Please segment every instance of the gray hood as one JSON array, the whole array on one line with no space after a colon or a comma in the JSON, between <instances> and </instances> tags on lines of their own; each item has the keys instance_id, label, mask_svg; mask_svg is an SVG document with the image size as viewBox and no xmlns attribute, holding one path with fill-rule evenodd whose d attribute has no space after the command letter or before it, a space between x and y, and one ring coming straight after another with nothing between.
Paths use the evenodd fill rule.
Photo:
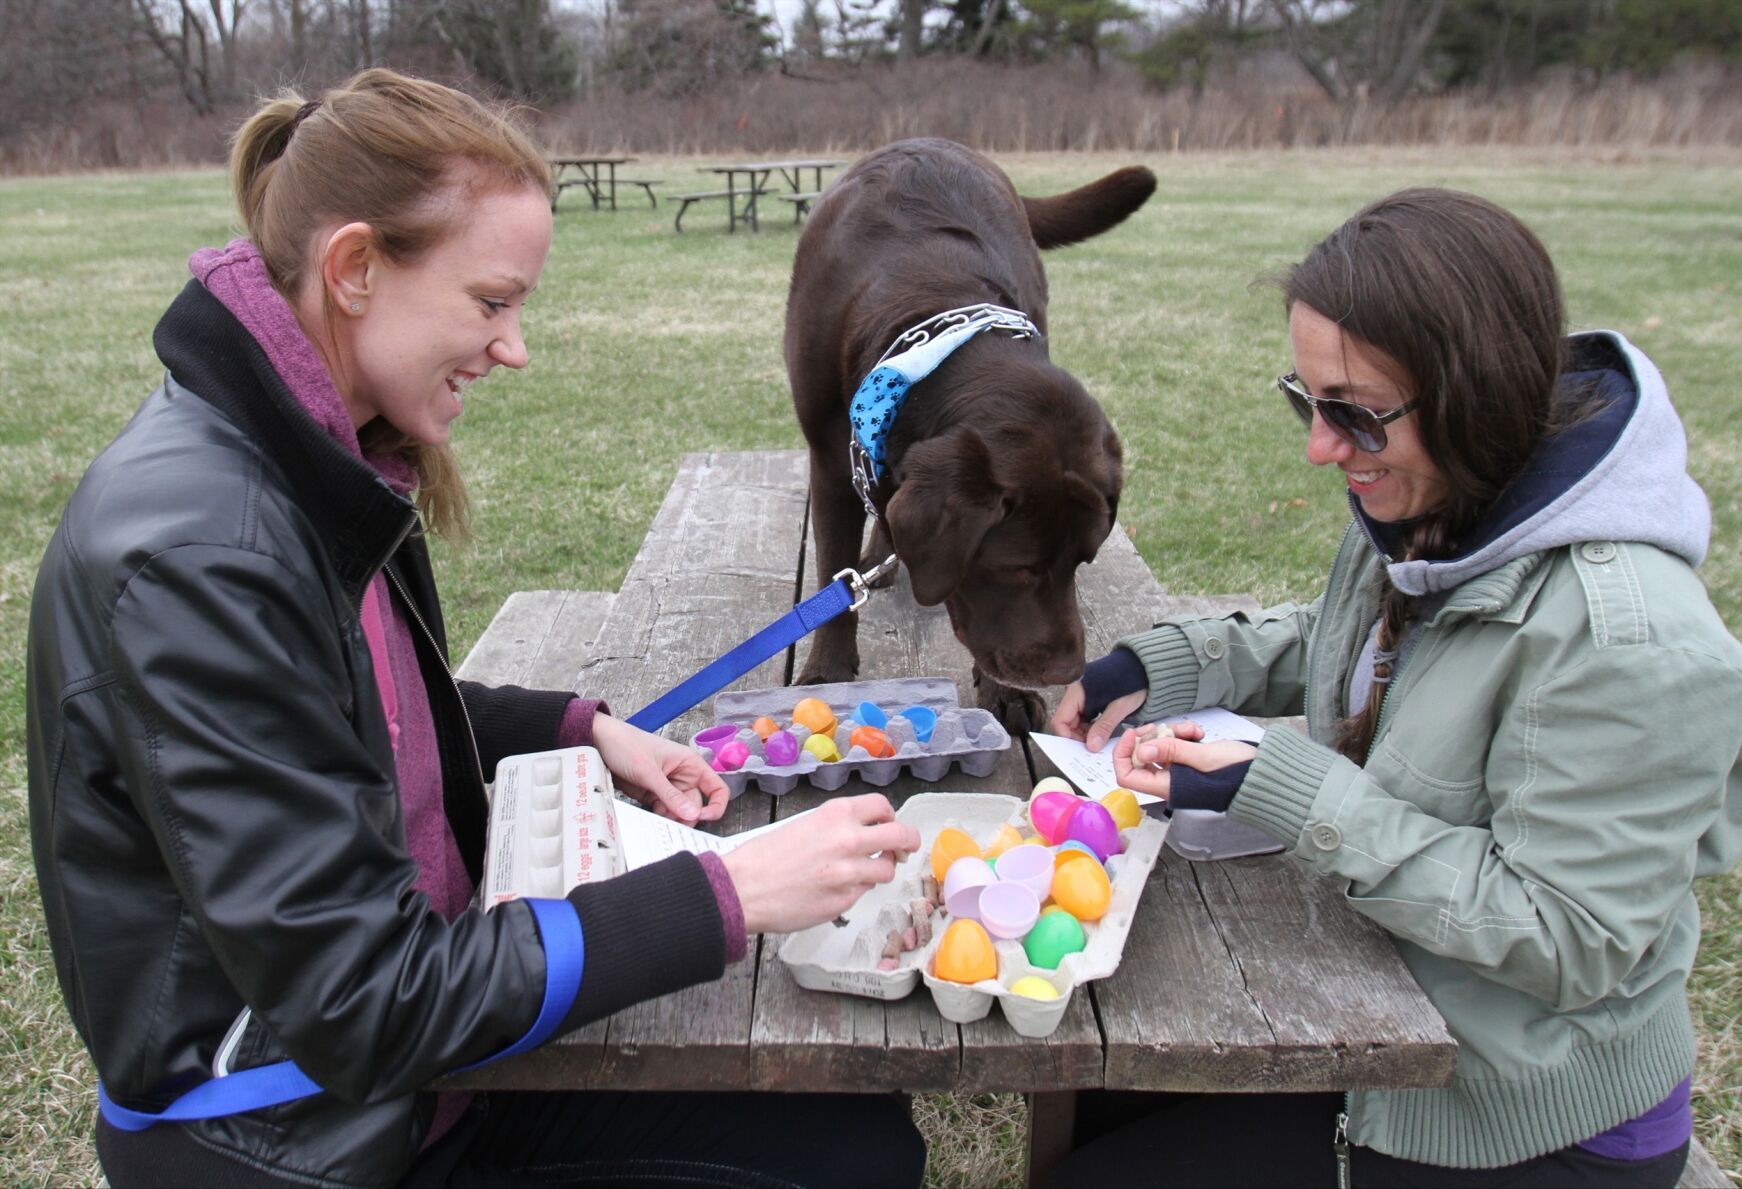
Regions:
<instances>
[{"instance_id":1,"label":"gray hood","mask_svg":"<svg viewBox=\"0 0 1742 1189\"><path fill-rule=\"evenodd\" d=\"M1655 364L1616 331L1595 331L1571 336L1563 385L1577 387L1602 410L1544 442L1518 479L1501 496L1472 548L1454 559L1398 561L1388 566L1391 582L1402 592L1416 596L1447 591L1518 557L1581 542L1601 540L1645 543L1663 548L1697 567L1706 555L1711 527L1710 506L1703 491L1688 474L1686 435ZM1366 517L1352 498L1358 516L1377 545L1391 533Z\"/></svg>"}]
</instances>

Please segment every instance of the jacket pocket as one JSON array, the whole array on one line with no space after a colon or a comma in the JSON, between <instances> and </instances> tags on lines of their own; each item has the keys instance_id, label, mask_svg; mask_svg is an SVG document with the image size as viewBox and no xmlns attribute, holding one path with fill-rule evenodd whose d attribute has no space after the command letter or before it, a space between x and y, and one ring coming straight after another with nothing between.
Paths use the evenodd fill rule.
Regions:
<instances>
[{"instance_id":1,"label":"jacket pocket","mask_svg":"<svg viewBox=\"0 0 1742 1189\"><path fill-rule=\"evenodd\" d=\"M1472 746L1473 738L1460 732L1439 731L1431 738L1411 738L1408 756L1390 743L1390 734L1378 744L1365 770L1388 794L1409 802L1439 820L1458 826L1487 825L1494 811L1484 775L1486 748Z\"/></svg>"}]
</instances>

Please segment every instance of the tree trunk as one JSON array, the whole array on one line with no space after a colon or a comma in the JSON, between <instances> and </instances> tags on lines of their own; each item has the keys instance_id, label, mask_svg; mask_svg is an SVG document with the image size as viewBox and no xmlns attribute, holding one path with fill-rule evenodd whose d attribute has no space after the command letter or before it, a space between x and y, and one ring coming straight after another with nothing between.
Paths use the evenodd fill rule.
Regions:
<instances>
[{"instance_id":1,"label":"tree trunk","mask_svg":"<svg viewBox=\"0 0 1742 1189\"><path fill-rule=\"evenodd\" d=\"M900 29L898 47L898 59L909 62L918 56L920 49L925 4L925 0L900 0Z\"/></svg>"}]
</instances>

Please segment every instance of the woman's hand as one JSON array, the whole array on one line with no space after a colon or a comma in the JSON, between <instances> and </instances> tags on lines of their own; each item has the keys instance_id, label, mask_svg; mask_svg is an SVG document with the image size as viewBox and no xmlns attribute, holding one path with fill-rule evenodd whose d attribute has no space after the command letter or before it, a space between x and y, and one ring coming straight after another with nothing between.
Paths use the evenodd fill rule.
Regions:
<instances>
[{"instance_id":1,"label":"woman's hand","mask_svg":"<svg viewBox=\"0 0 1742 1189\"><path fill-rule=\"evenodd\" d=\"M792 823L728 852L723 858L743 908L747 932L791 933L834 918L847 910L872 886L892 880L897 863L921 845L917 829L896 820L893 807L881 793L833 799Z\"/></svg>"},{"instance_id":2,"label":"woman's hand","mask_svg":"<svg viewBox=\"0 0 1742 1189\"><path fill-rule=\"evenodd\" d=\"M647 732L603 713L593 718L593 742L621 790L635 797L659 814L687 824L721 818L731 796L723 780L694 749Z\"/></svg>"},{"instance_id":3,"label":"woman's hand","mask_svg":"<svg viewBox=\"0 0 1742 1189\"><path fill-rule=\"evenodd\" d=\"M1116 741L1113 756L1115 775L1120 786L1134 791L1167 798L1169 790L1168 766L1178 763L1201 772L1208 772L1254 759L1258 750L1250 744L1232 740L1202 743L1202 727L1190 722L1182 722L1171 728L1163 724L1148 724L1126 732Z\"/></svg>"},{"instance_id":4,"label":"woman's hand","mask_svg":"<svg viewBox=\"0 0 1742 1189\"><path fill-rule=\"evenodd\" d=\"M1080 680L1067 687L1049 723L1051 733L1080 740L1092 752L1099 752L1124 719L1139 709L1147 699L1147 691L1143 690L1120 696L1109 703L1100 715L1087 724L1082 720L1086 694Z\"/></svg>"}]
</instances>

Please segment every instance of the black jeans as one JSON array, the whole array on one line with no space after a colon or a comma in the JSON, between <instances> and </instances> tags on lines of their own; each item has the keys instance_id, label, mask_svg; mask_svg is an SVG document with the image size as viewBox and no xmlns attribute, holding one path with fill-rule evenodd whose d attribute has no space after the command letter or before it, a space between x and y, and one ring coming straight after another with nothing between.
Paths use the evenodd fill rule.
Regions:
<instances>
[{"instance_id":1,"label":"black jeans","mask_svg":"<svg viewBox=\"0 0 1742 1189\"><path fill-rule=\"evenodd\" d=\"M1190 1095L1092 1092L1080 1094L1073 1150L1044 1180L1045 1185L1272 1187L1336 1185L1334 1131L1344 1096L1337 1094ZM1573 1146L1514 1165L1489 1169L1458 1169L1403 1160L1360 1147L1351 1148L1354 1189L1374 1187L1468 1189L1580 1189L1674 1189L1689 1153L1685 1145L1670 1154L1639 1161L1612 1160Z\"/></svg>"},{"instance_id":2,"label":"black jeans","mask_svg":"<svg viewBox=\"0 0 1742 1189\"><path fill-rule=\"evenodd\" d=\"M467 1117L422 1156L405 1179L408 1186L493 1187L521 1186L686 1185L730 1186L745 1189L787 1189L794 1186L919 1186L927 1154L903 1095L746 1093L493 1092L482 1096Z\"/></svg>"}]
</instances>

